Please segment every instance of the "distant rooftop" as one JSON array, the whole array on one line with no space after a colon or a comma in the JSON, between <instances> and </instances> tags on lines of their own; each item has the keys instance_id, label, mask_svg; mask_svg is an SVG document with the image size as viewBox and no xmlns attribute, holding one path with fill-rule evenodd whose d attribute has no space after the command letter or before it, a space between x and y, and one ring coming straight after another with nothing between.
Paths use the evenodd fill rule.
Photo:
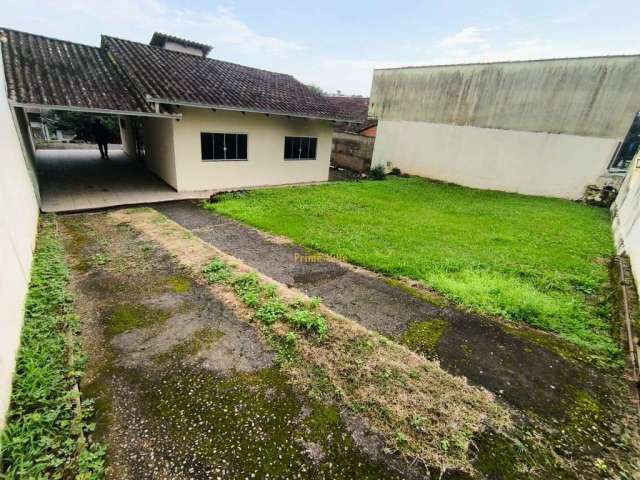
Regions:
<instances>
[{"instance_id":1,"label":"distant rooftop","mask_svg":"<svg viewBox=\"0 0 640 480\"><path fill-rule=\"evenodd\" d=\"M182 38L159 32L155 32L149 44L153 46L164 48L166 47L168 43L172 43L180 45L186 48L200 50L205 57L209 54L213 47L205 44Z\"/></svg>"}]
</instances>

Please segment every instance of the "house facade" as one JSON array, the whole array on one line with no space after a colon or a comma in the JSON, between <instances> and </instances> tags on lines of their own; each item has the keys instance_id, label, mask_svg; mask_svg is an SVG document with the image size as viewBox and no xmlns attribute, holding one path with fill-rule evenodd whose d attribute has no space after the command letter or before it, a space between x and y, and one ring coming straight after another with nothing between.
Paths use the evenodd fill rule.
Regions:
<instances>
[{"instance_id":1,"label":"house facade","mask_svg":"<svg viewBox=\"0 0 640 480\"><path fill-rule=\"evenodd\" d=\"M192 107L177 108L181 115L180 121L151 118L144 118L142 132L146 150L146 164L149 169L178 191L191 191L327 181L328 176L333 122L235 111L215 110ZM125 122L126 128L121 128L124 151L134 156L131 122ZM293 153L291 141L286 139L295 139L299 144ZM288 141L290 148L287 156L284 148Z\"/></svg>"},{"instance_id":2,"label":"house facade","mask_svg":"<svg viewBox=\"0 0 640 480\"><path fill-rule=\"evenodd\" d=\"M326 97L313 91L292 76L244 66L207 57L212 48L206 45L160 33L154 34L149 45L104 35L98 48L6 29L1 32L4 39L3 58L9 103L15 108L71 110L119 115L123 150L132 157L140 157L140 144L144 145L144 163L148 169L177 191L187 192L327 181L329 172L332 130L335 122L353 121Z\"/></svg>"}]
</instances>

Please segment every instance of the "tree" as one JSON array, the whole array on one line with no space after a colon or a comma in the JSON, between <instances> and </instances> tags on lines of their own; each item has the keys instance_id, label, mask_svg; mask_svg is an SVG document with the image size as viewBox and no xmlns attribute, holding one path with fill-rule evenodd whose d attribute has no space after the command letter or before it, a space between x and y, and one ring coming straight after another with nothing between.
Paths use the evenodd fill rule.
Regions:
<instances>
[{"instance_id":1,"label":"tree","mask_svg":"<svg viewBox=\"0 0 640 480\"><path fill-rule=\"evenodd\" d=\"M100 118L102 122L109 130L109 142L120 142L120 134L118 121L118 117L114 115L98 115L82 112L55 110L49 110L47 113L42 115L43 119L50 131L61 130L67 130L74 131L77 135L76 139L92 142L94 141L92 134L92 124L95 118Z\"/></svg>"},{"instance_id":2,"label":"tree","mask_svg":"<svg viewBox=\"0 0 640 480\"><path fill-rule=\"evenodd\" d=\"M319 86L313 83L309 84L306 86L315 93L319 95L327 95L327 92L325 91Z\"/></svg>"}]
</instances>

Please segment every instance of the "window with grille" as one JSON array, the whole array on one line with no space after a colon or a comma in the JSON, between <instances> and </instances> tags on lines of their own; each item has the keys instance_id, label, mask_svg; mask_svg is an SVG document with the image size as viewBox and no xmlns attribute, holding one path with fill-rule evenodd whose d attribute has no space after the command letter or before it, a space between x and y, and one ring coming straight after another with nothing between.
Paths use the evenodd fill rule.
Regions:
<instances>
[{"instance_id":1,"label":"window with grille","mask_svg":"<svg viewBox=\"0 0 640 480\"><path fill-rule=\"evenodd\" d=\"M284 160L312 160L316 159L317 141L317 137L292 137L286 136L284 143Z\"/></svg>"},{"instance_id":2,"label":"window with grille","mask_svg":"<svg viewBox=\"0 0 640 480\"><path fill-rule=\"evenodd\" d=\"M231 133L211 133L201 132L201 152L203 161L237 161L247 160L247 134Z\"/></svg>"}]
</instances>

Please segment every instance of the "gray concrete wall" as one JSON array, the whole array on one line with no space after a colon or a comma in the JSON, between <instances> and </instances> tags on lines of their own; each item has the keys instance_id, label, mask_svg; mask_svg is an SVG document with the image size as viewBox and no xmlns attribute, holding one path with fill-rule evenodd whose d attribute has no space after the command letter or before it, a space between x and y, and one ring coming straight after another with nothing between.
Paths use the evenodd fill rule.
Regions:
<instances>
[{"instance_id":1,"label":"gray concrete wall","mask_svg":"<svg viewBox=\"0 0 640 480\"><path fill-rule=\"evenodd\" d=\"M336 166L346 168L356 172L366 172L370 168L374 150L375 138L356 134L338 132L334 132L332 140L331 163Z\"/></svg>"},{"instance_id":2,"label":"gray concrete wall","mask_svg":"<svg viewBox=\"0 0 640 480\"><path fill-rule=\"evenodd\" d=\"M369 114L381 120L417 121L489 128L615 138L624 138L635 115L640 109L640 56L620 56L580 59L568 59L390 69L381 69L374 72Z\"/></svg>"},{"instance_id":3,"label":"gray concrete wall","mask_svg":"<svg viewBox=\"0 0 640 480\"><path fill-rule=\"evenodd\" d=\"M0 320L0 429L4 427L9 402L16 355L18 349L24 313L24 303L28 287L33 249L36 235L38 215L38 204L36 192L29 170L30 144L21 142L21 136L28 139L25 122L21 112L13 112L8 104L4 76L4 68L0 64L0 269L0 305L2 310ZM21 132L20 125L25 129Z\"/></svg>"}]
</instances>

